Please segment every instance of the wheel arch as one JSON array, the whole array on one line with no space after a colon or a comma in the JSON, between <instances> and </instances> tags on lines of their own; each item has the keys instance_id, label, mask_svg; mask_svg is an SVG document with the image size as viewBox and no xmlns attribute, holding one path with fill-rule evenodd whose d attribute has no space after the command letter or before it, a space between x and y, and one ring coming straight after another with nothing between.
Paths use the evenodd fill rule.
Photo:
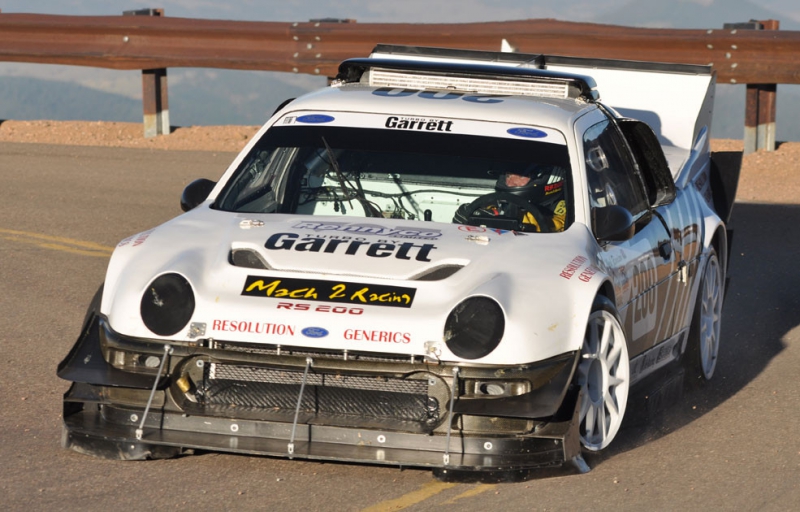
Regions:
<instances>
[{"instance_id":1,"label":"wheel arch","mask_svg":"<svg viewBox=\"0 0 800 512\"><path fill-rule=\"evenodd\" d=\"M714 248L720 261L721 268L723 269L723 279L727 274L729 255L729 246L728 235L724 225L720 223L715 230L712 236L710 246Z\"/></svg>"},{"instance_id":2,"label":"wheel arch","mask_svg":"<svg viewBox=\"0 0 800 512\"><path fill-rule=\"evenodd\" d=\"M618 305L616 300L616 296L613 285L609 279L605 279L599 286L596 293L597 296L603 296L607 298L618 308Z\"/></svg>"}]
</instances>

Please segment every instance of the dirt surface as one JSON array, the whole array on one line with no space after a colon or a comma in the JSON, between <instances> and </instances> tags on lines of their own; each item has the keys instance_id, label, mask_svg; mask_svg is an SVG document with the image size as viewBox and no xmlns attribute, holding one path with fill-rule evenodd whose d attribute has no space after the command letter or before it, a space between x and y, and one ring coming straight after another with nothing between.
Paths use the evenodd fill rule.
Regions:
<instances>
[{"instance_id":1,"label":"dirt surface","mask_svg":"<svg viewBox=\"0 0 800 512\"><path fill-rule=\"evenodd\" d=\"M61 144L81 146L96 146L161 149L168 150L193 150L223 152L239 152L258 131L259 126L208 126L174 127L170 135L144 138L142 123L68 121L17 121L9 120L0 123L0 142L23 142L47 144Z\"/></svg>"},{"instance_id":2,"label":"dirt surface","mask_svg":"<svg viewBox=\"0 0 800 512\"><path fill-rule=\"evenodd\" d=\"M67 121L9 121L0 122L0 142L15 142L85 146L98 146L222 152L239 152L257 132L259 126L208 126L174 127L171 134L147 139L143 137L143 126L139 123ZM744 157L737 197L737 201L767 203L794 203L800 196L800 142L784 142L773 152L757 152ZM744 146L742 140L712 140L712 151L741 151Z\"/></svg>"}]
</instances>

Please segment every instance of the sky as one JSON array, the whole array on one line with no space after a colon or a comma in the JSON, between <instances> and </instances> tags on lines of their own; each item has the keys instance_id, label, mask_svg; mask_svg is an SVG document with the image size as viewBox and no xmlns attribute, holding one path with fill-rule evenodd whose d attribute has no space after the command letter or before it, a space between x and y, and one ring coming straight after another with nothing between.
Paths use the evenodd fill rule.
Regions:
<instances>
[{"instance_id":1,"label":"sky","mask_svg":"<svg viewBox=\"0 0 800 512\"><path fill-rule=\"evenodd\" d=\"M327 17L356 19L361 22L461 23L466 22L514 20L530 18L555 18L567 21L589 21L602 14L624 6L632 0L436 0L262 0L76 0L0 0L0 11L5 12L25 12L49 14L96 15L116 15L125 10L155 7L165 9L166 16L262 21L305 21L311 18ZM775 11L784 17L800 21L800 3L796 0L754 0L754 4ZM708 6L714 4L720 6L740 0L670 0L679 9L681 3L692 3Z\"/></svg>"},{"instance_id":2,"label":"sky","mask_svg":"<svg viewBox=\"0 0 800 512\"><path fill-rule=\"evenodd\" d=\"M651 27L692 28L721 28L723 22L746 21L751 17L772 14L783 23L781 27L800 30L800 0L436 0L60 0L0 0L0 12L5 13L24 12L42 14L118 16L125 10L148 8L164 8L165 16L253 21L300 22L315 18L347 18L362 23L456 23L551 18L568 21L613 23L617 20L633 20L619 22ZM169 70L170 107L175 121L181 124L254 124L284 98L266 98L270 90L276 95L294 95L323 86L325 82L320 77L279 73L176 68ZM141 101L141 72L33 64L0 62L0 77L24 77L71 83L99 91L121 95L132 100ZM246 120L234 111L237 105L245 102L261 105L264 112L254 112ZM219 110L227 109L231 114L206 112L198 106L212 104ZM684 17L674 16L672 22L660 20L673 15L672 6ZM695 23L702 26L675 26L676 22L683 25ZM658 18L638 21L640 16ZM225 97L227 107L219 99Z\"/></svg>"}]
</instances>

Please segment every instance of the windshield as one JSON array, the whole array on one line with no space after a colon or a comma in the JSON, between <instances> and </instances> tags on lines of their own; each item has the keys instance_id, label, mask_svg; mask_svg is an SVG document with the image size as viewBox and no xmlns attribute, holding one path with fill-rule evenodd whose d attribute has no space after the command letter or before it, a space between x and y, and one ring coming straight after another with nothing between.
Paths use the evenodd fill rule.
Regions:
<instances>
[{"instance_id":1,"label":"windshield","mask_svg":"<svg viewBox=\"0 0 800 512\"><path fill-rule=\"evenodd\" d=\"M561 179L569 181L567 145L506 137L492 137L431 131L402 131L373 128L359 128L336 126L293 126L272 127L245 157L224 188L213 207L226 211L257 213L287 213L360 217L377 217L444 222L453 222L457 209L495 191L498 179L508 173L529 168L534 163L550 165L561 170Z\"/></svg>"}]
</instances>

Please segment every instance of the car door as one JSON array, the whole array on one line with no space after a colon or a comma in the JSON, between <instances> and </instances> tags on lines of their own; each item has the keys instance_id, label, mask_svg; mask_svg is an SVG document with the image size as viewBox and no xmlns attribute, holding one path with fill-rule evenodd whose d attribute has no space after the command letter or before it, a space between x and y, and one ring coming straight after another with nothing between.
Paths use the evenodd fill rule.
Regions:
<instances>
[{"instance_id":1,"label":"car door","mask_svg":"<svg viewBox=\"0 0 800 512\"><path fill-rule=\"evenodd\" d=\"M699 202L699 194L676 189L671 172L658 140L652 129L643 122L632 119L619 119L617 122L633 154L645 183L651 210L669 235L671 246L659 246L662 251L672 250L671 273L667 281L658 286L659 328L655 338L657 343L677 336L688 326L688 311L692 296L691 276L696 275L697 258L701 247L703 225L697 220L701 218Z\"/></svg>"},{"instance_id":2,"label":"car door","mask_svg":"<svg viewBox=\"0 0 800 512\"><path fill-rule=\"evenodd\" d=\"M675 263L670 233L651 210L646 187L630 149L621 131L613 119L607 117L586 129L582 136L590 207L594 209L615 205L623 207L631 213L635 223L635 231L632 238L622 241L600 241L598 263L604 266L611 277L615 288L616 300L622 323L629 340L629 353L632 357L657 344L661 325L659 297L659 287L667 284L674 271Z\"/></svg>"}]
</instances>

